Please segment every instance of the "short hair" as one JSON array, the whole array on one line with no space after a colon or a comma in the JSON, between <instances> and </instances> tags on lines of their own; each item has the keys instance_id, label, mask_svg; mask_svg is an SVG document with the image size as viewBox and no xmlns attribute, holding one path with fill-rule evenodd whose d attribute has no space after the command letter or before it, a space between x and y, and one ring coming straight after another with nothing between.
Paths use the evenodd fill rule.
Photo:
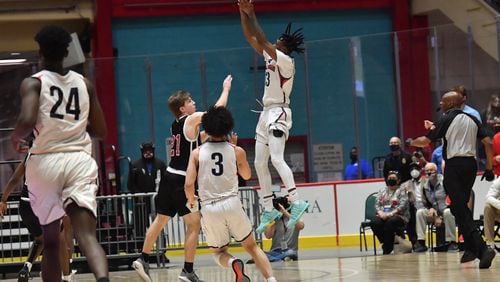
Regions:
<instances>
[{"instance_id":1,"label":"short hair","mask_svg":"<svg viewBox=\"0 0 500 282\"><path fill-rule=\"evenodd\" d=\"M54 61L62 61L66 55L69 44L72 40L70 33L63 28L59 26L55 25L47 25L42 28L36 35L34 39L39 44L40 51L44 58Z\"/></svg>"},{"instance_id":2,"label":"short hair","mask_svg":"<svg viewBox=\"0 0 500 282\"><path fill-rule=\"evenodd\" d=\"M284 34L283 32L279 38L280 41L282 41L288 50L290 55L294 51L298 53L303 53L305 49L300 46L304 43L304 37L302 33L302 28L300 28L291 33L291 22L289 22L286 28Z\"/></svg>"},{"instance_id":3,"label":"short hair","mask_svg":"<svg viewBox=\"0 0 500 282\"><path fill-rule=\"evenodd\" d=\"M463 96L467 97L467 90L464 85L458 85L453 87L449 90L452 91L457 92L459 94Z\"/></svg>"},{"instance_id":4,"label":"short hair","mask_svg":"<svg viewBox=\"0 0 500 282\"><path fill-rule=\"evenodd\" d=\"M217 107L211 105L202 118L202 125L206 133L211 136L216 137L222 137L230 134L234 126L234 120L231 112L226 108L222 106Z\"/></svg>"},{"instance_id":5,"label":"short hair","mask_svg":"<svg viewBox=\"0 0 500 282\"><path fill-rule=\"evenodd\" d=\"M192 98L189 92L184 90L178 90L174 92L173 92L169 98L167 104L168 102L168 105L169 109L176 118L180 118L182 114L180 110L181 107L184 106L185 102Z\"/></svg>"}]
</instances>

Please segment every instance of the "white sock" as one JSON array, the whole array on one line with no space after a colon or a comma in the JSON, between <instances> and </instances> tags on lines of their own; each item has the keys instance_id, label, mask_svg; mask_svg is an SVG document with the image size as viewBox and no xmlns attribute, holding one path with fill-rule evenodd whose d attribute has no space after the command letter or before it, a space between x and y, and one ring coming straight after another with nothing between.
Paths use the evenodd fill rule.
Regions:
<instances>
[{"instance_id":1,"label":"white sock","mask_svg":"<svg viewBox=\"0 0 500 282\"><path fill-rule=\"evenodd\" d=\"M272 276L266 279L268 280L265 281L270 282L278 282L276 278Z\"/></svg>"},{"instance_id":2,"label":"white sock","mask_svg":"<svg viewBox=\"0 0 500 282\"><path fill-rule=\"evenodd\" d=\"M296 188L295 187L293 188L288 189L288 197L290 202L295 202L299 200L299 196Z\"/></svg>"},{"instance_id":3,"label":"white sock","mask_svg":"<svg viewBox=\"0 0 500 282\"><path fill-rule=\"evenodd\" d=\"M228 261L228 267L231 267L234 260L235 262L236 258L235 257L231 257Z\"/></svg>"},{"instance_id":4,"label":"white sock","mask_svg":"<svg viewBox=\"0 0 500 282\"><path fill-rule=\"evenodd\" d=\"M271 194L269 195L267 195L263 196L263 206L264 210L268 211L272 211L274 209L272 201L273 197L273 195Z\"/></svg>"}]
</instances>

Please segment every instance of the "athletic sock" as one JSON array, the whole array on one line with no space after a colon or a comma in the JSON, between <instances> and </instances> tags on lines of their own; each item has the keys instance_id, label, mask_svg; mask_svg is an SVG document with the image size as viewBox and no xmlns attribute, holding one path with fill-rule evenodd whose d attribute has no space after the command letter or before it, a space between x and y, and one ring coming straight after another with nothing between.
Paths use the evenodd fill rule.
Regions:
<instances>
[{"instance_id":1,"label":"athletic sock","mask_svg":"<svg viewBox=\"0 0 500 282\"><path fill-rule=\"evenodd\" d=\"M292 187L294 188L289 188L288 191L288 197L290 202L295 202L299 200L299 197L296 187Z\"/></svg>"},{"instance_id":2,"label":"athletic sock","mask_svg":"<svg viewBox=\"0 0 500 282\"><path fill-rule=\"evenodd\" d=\"M189 273L192 273L193 271L193 269L194 263L190 262L185 262L184 265L184 270Z\"/></svg>"}]
</instances>

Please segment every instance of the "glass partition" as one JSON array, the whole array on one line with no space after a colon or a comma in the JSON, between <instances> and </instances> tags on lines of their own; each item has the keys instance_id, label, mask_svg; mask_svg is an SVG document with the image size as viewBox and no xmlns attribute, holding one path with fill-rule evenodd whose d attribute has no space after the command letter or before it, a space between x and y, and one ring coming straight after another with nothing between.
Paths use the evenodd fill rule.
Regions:
<instances>
[{"instance_id":1,"label":"glass partition","mask_svg":"<svg viewBox=\"0 0 500 282\"><path fill-rule=\"evenodd\" d=\"M290 106L293 113L293 124L286 150L286 159L294 172L298 183L305 182L343 180L345 167L352 163L349 154L352 147L358 147L359 156L371 166L369 177L381 177L381 160L389 152L388 143L391 136L399 136L402 140L424 134L423 119L437 119L440 96L455 85L464 85L468 92L467 103L482 113L488 106L490 96L498 92L498 56L482 48L481 37L476 37L470 30L465 32L452 25L443 25L431 28L390 33L361 35L306 42L306 51L302 54L294 54L296 71ZM86 75L98 85L103 83L101 68L103 62L113 64L115 93L97 93L101 96L115 94L118 144L104 144L114 146L115 162L101 171L105 183L112 184L110 171L119 177L117 192L127 192L128 165L122 160L141 158L139 146L143 141L153 141L156 145L156 156L168 162L169 127L174 118L167 108L167 99L172 92L181 89L189 91L196 102L197 109L202 111L215 102L220 94L225 76L231 73L233 81L228 107L232 110L236 124L234 130L239 135L239 144L247 150L249 161L253 168L254 135L264 86L265 61L250 48L229 48L224 49L156 54L145 54L87 61ZM24 77L38 70L37 61L28 64L6 67L0 66L0 78L3 100L10 104L2 104L2 127L13 128L19 109L19 97L16 90ZM14 154L7 133L2 133L0 151L2 160L20 159L19 154ZM13 168L2 164L0 185L4 186ZM255 172L247 185L258 185ZM430 161L432 150L430 146L423 155ZM273 169L274 183L282 183ZM492 33L490 41L497 42L496 33ZM415 148L404 147L406 151L413 152ZM106 159L99 164L105 165Z\"/></svg>"}]
</instances>

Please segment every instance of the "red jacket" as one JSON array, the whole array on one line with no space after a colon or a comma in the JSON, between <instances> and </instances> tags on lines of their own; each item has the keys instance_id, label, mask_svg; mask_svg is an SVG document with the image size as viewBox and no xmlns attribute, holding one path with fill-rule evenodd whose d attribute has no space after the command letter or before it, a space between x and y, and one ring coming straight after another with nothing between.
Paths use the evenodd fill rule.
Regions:
<instances>
[{"instance_id":1,"label":"red jacket","mask_svg":"<svg viewBox=\"0 0 500 282\"><path fill-rule=\"evenodd\" d=\"M498 133L494 135L493 140L493 152L494 150L493 167L494 172L496 175L500 175L500 163L496 161L496 158L494 158L498 155L500 155L500 133Z\"/></svg>"}]
</instances>

